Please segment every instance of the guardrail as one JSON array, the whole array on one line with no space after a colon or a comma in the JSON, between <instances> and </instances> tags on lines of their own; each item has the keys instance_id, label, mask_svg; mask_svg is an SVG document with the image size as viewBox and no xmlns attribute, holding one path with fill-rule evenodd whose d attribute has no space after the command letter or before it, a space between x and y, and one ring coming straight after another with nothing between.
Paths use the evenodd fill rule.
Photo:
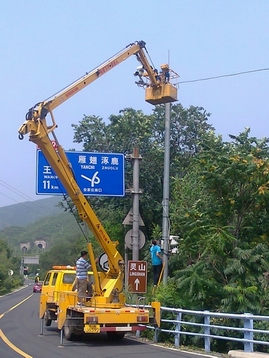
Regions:
<instances>
[{"instance_id":1,"label":"guardrail","mask_svg":"<svg viewBox=\"0 0 269 358\"><path fill-rule=\"evenodd\" d=\"M263 322L269 322L269 316L261 316L248 313L240 314L220 313L216 313L208 311L197 311L175 308L161 307L161 326L157 327L147 326L148 329L154 330L154 341L158 343L158 337L160 332L174 334L174 345L179 348L182 335L196 336L204 339L204 348L205 352L211 352L211 341L216 339L239 342L243 344L244 352L253 352L253 344L269 345L269 330L255 329L253 324L258 321ZM223 321L227 322L227 320L237 320L237 326L221 325L220 322ZM163 312L167 312L174 317L172 319L162 318ZM164 328L162 323L171 324L171 329ZM255 339L258 334L261 335L263 340ZM196 317L196 321L195 323L190 319ZM223 331L224 336L217 333ZM151 306L146 305L145 308L150 308ZM192 327L192 329L188 331L188 327ZM231 332L235 332L237 333L232 335Z\"/></svg>"}]
</instances>

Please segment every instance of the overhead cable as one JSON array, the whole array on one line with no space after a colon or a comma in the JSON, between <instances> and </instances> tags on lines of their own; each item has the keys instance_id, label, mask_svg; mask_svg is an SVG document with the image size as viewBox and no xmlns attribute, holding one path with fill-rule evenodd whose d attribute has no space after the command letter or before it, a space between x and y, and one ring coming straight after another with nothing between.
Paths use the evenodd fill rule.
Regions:
<instances>
[{"instance_id":1,"label":"overhead cable","mask_svg":"<svg viewBox=\"0 0 269 358\"><path fill-rule=\"evenodd\" d=\"M229 74L222 75L210 77L198 79L184 81L180 81L178 82L179 84L190 83L204 81L217 79L222 78L235 76L252 73L258 72L267 71L269 70L269 68L262 68L264 69L260 69L245 71Z\"/></svg>"}]
</instances>

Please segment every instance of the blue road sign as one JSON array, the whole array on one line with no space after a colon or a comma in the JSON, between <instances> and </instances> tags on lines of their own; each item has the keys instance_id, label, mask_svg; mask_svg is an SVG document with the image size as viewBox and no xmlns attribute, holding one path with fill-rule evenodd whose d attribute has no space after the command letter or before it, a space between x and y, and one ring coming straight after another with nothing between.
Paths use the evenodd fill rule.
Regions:
<instances>
[{"instance_id":1,"label":"blue road sign","mask_svg":"<svg viewBox=\"0 0 269 358\"><path fill-rule=\"evenodd\" d=\"M116 153L77 152L73 151L67 151L66 154L68 159L71 164L77 184L82 192L86 196L125 196L124 170L124 155ZM43 153L39 150L37 150L36 194L58 195L67 194L67 193L56 174L48 163Z\"/></svg>"}]
</instances>

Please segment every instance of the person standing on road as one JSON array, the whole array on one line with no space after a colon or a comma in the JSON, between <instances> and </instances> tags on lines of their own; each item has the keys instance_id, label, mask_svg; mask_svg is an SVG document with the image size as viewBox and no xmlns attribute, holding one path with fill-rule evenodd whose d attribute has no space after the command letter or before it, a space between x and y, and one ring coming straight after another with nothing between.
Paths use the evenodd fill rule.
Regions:
<instances>
[{"instance_id":1,"label":"person standing on road","mask_svg":"<svg viewBox=\"0 0 269 358\"><path fill-rule=\"evenodd\" d=\"M86 259L88 253L87 251L83 251L81 252L81 256L76 262L76 279L77 287L78 301L78 305L82 305L83 299L86 299L87 295L87 289L88 283L87 279L88 275L88 271L91 266Z\"/></svg>"},{"instance_id":2,"label":"person standing on road","mask_svg":"<svg viewBox=\"0 0 269 358\"><path fill-rule=\"evenodd\" d=\"M153 276L154 286L157 286L162 268L162 262L161 249L156 240L152 240L152 245L150 249L152 263L153 271Z\"/></svg>"}]
</instances>

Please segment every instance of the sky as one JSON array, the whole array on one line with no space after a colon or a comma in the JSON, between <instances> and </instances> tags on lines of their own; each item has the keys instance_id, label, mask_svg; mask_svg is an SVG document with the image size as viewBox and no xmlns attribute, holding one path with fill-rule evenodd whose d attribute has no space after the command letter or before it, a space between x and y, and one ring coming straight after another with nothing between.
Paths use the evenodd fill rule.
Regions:
<instances>
[{"instance_id":1,"label":"sky","mask_svg":"<svg viewBox=\"0 0 269 358\"><path fill-rule=\"evenodd\" d=\"M179 74L178 102L187 108L191 105L202 107L211 114L209 122L226 141L229 134L237 135L249 126L252 135L258 138L269 137L268 125L269 103L268 97L269 69L269 21L269 1L265 0L127 0L106 1L102 0L26 0L2 0L0 4L0 91L1 126L0 139L0 207L47 198L43 195L36 195L36 149L34 144L29 142L27 135L23 141L18 140L18 129L24 121L26 112L38 102L45 100L108 59L132 42L143 40L154 64L158 68L161 64L169 62L171 68ZM58 128L55 132L60 143L66 149L82 150L73 140L74 133L71 124L78 124L84 115L98 115L106 121L113 114L118 114L120 110L129 107L151 115L153 107L144 101L144 90L136 86L133 74L138 64L135 57L131 57L94 82L53 111Z\"/></svg>"}]
</instances>

